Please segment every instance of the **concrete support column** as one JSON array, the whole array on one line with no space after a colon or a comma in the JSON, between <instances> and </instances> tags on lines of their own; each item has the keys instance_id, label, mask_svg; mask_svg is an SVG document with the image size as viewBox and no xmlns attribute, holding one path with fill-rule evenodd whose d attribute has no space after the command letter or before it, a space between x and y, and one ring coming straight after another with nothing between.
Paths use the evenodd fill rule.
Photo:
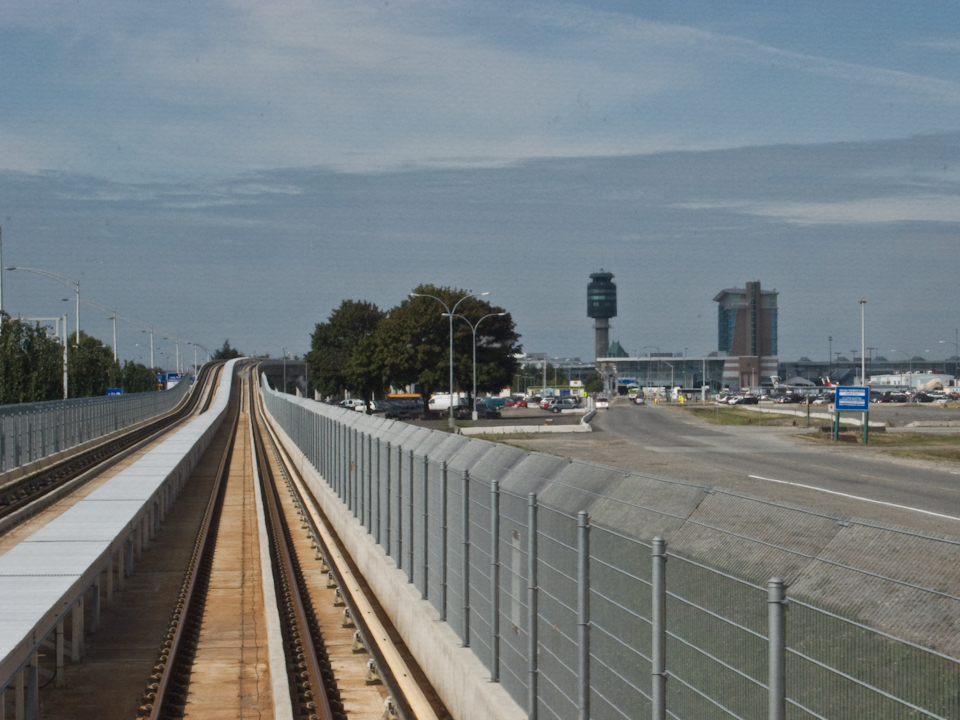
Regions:
<instances>
[{"instance_id":1,"label":"concrete support column","mask_svg":"<svg viewBox=\"0 0 960 720\"><path fill-rule=\"evenodd\" d=\"M14 687L15 715L16 720L25 720L25 707L24 686L27 669L25 668L16 673Z\"/></svg>"},{"instance_id":2,"label":"concrete support column","mask_svg":"<svg viewBox=\"0 0 960 720\"><path fill-rule=\"evenodd\" d=\"M56 635L56 662L55 687L62 687L64 684L64 622L62 618L57 624L55 633Z\"/></svg>"},{"instance_id":3,"label":"concrete support column","mask_svg":"<svg viewBox=\"0 0 960 720\"><path fill-rule=\"evenodd\" d=\"M83 630L83 597L81 595L74 604L72 609L71 624L71 662L79 662L82 654Z\"/></svg>"},{"instance_id":4,"label":"concrete support column","mask_svg":"<svg viewBox=\"0 0 960 720\"><path fill-rule=\"evenodd\" d=\"M25 720L39 720L39 661L38 652L34 651L31 655L26 669L27 677L27 686L25 716Z\"/></svg>"},{"instance_id":5,"label":"concrete support column","mask_svg":"<svg viewBox=\"0 0 960 720\"><path fill-rule=\"evenodd\" d=\"M99 575L93 582L92 590L91 627L90 634L94 634L99 631L100 627L101 599L101 578Z\"/></svg>"},{"instance_id":6,"label":"concrete support column","mask_svg":"<svg viewBox=\"0 0 960 720\"><path fill-rule=\"evenodd\" d=\"M108 604L112 603L113 597L113 575L114 555L111 553L107 563L106 569L107 601Z\"/></svg>"}]
</instances>

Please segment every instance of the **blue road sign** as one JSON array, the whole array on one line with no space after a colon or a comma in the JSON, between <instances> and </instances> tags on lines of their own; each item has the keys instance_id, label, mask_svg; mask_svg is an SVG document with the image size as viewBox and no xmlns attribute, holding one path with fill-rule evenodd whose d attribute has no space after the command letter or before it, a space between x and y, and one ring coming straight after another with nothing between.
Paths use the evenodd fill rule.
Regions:
<instances>
[{"instance_id":1,"label":"blue road sign","mask_svg":"<svg viewBox=\"0 0 960 720\"><path fill-rule=\"evenodd\" d=\"M836 409L839 411L843 410L858 411L869 411L869 387L837 387L836 392Z\"/></svg>"},{"instance_id":2,"label":"blue road sign","mask_svg":"<svg viewBox=\"0 0 960 720\"><path fill-rule=\"evenodd\" d=\"M108 388L105 395L111 396L120 395L124 394L122 388Z\"/></svg>"}]
</instances>

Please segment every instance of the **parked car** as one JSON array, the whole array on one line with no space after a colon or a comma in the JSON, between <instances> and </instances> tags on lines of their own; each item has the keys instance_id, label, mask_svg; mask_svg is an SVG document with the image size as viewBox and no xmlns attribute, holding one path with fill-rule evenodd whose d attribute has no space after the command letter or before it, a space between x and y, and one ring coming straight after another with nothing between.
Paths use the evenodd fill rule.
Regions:
<instances>
[{"instance_id":1,"label":"parked car","mask_svg":"<svg viewBox=\"0 0 960 720\"><path fill-rule=\"evenodd\" d=\"M596 408L601 409L609 408L609 400L604 397L598 397L595 404Z\"/></svg>"},{"instance_id":2,"label":"parked car","mask_svg":"<svg viewBox=\"0 0 960 720\"><path fill-rule=\"evenodd\" d=\"M759 404L759 397L749 394L747 394L734 396L729 402L729 404L736 405L755 405Z\"/></svg>"},{"instance_id":3,"label":"parked car","mask_svg":"<svg viewBox=\"0 0 960 720\"><path fill-rule=\"evenodd\" d=\"M383 416L388 419L419 419L423 414L423 406L422 401L416 400L399 400L390 402Z\"/></svg>"},{"instance_id":4,"label":"parked car","mask_svg":"<svg viewBox=\"0 0 960 720\"><path fill-rule=\"evenodd\" d=\"M528 407L527 400L525 399L521 399L516 401L515 400L514 407L519 408L524 408Z\"/></svg>"},{"instance_id":5,"label":"parked car","mask_svg":"<svg viewBox=\"0 0 960 720\"><path fill-rule=\"evenodd\" d=\"M641 395L637 395L630 398L633 403L637 405L645 405L645 397Z\"/></svg>"},{"instance_id":6,"label":"parked car","mask_svg":"<svg viewBox=\"0 0 960 720\"><path fill-rule=\"evenodd\" d=\"M523 399L525 407L537 408L542 400L539 396L529 396Z\"/></svg>"},{"instance_id":7,"label":"parked car","mask_svg":"<svg viewBox=\"0 0 960 720\"><path fill-rule=\"evenodd\" d=\"M489 399L486 399L477 401L476 406L476 410L478 418L487 419L498 419L502 417L500 407L490 402Z\"/></svg>"},{"instance_id":8,"label":"parked car","mask_svg":"<svg viewBox=\"0 0 960 720\"><path fill-rule=\"evenodd\" d=\"M563 397L559 398L551 399L547 401L548 405L545 409L555 413L559 413L563 410L568 409L576 409L580 407L579 403L576 398L570 397Z\"/></svg>"}]
</instances>

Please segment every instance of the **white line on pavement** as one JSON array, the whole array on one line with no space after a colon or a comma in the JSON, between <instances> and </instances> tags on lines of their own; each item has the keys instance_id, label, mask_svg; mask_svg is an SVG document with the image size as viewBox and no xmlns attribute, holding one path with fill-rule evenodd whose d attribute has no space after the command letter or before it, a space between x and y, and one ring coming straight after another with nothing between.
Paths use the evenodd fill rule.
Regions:
<instances>
[{"instance_id":1,"label":"white line on pavement","mask_svg":"<svg viewBox=\"0 0 960 720\"><path fill-rule=\"evenodd\" d=\"M936 517L958 521L960 521L960 517L937 513L917 508L866 498L799 483L753 475L749 475L750 478L757 479L809 489L871 503L883 505L895 508L909 510Z\"/></svg>"}]
</instances>

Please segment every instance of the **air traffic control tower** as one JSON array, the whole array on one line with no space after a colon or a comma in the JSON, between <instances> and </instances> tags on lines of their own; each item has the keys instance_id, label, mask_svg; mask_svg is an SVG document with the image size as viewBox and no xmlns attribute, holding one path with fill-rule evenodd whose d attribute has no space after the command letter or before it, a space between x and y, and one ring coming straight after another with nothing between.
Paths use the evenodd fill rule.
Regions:
<instances>
[{"instance_id":1,"label":"air traffic control tower","mask_svg":"<svg viewBox=\"0 0 960 720\"><path fill-rule=\"evenodd\" d=\"M617 308L616 285L612 282L614 274L602 271L590 275L591 282L588 284L587 295L588 317L595 318L595 358L606 357L610 343L609 338L609 319L617 315Z\"/></svg>"}]
</instances>

